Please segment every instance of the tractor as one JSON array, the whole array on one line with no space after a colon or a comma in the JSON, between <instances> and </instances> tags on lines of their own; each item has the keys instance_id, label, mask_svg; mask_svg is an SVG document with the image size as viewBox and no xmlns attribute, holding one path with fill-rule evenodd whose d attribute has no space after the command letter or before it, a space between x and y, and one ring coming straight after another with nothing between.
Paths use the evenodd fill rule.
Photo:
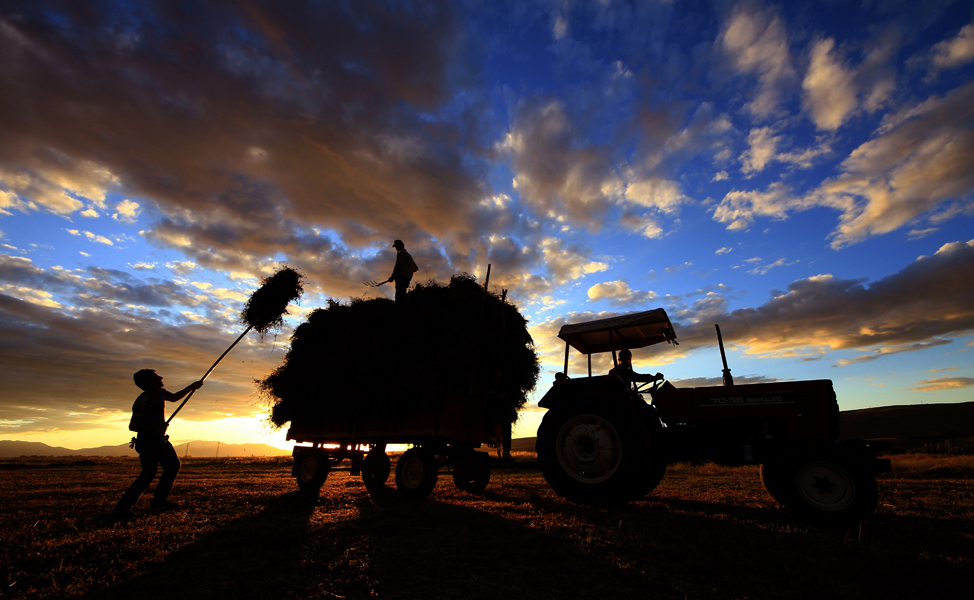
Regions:
<instances>
[{"instance_id":1,"label":"tractor","mask_svg":"<svg viewBox=\"0 0 974 600\"><path fill-rule=\"evenodd\" d=\"M557 336L566 342L564 369L538 404L547 411L537 433L536 450L544 477L556 493L575 503L597 506L624 504L643 498L658 486L669 464L688 461L708 461L727 466L760 465L763 486L776 501L804 518L827 523L851 522L872 514L878 501L876 474L890 471L890 460L876 457L889 446L881 441L839 440L839 408L831 380L791 381L735 385L727 363L719 327L715 330L723 364L722 385L705 387L677 387L665 380L639 384L614 375L592 376L592 354L611 352L615 364L617 351L643 348L660 343L677 344L677 335L663 308L649 311L563 326ZM570 348L588 356L588 377L570 378L568 372Z\"/></svg>"}]
</instances>

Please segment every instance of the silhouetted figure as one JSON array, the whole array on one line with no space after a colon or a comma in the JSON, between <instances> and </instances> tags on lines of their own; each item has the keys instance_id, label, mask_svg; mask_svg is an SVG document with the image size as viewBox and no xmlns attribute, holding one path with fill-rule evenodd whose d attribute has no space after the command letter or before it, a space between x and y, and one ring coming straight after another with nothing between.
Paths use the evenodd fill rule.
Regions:
<instances>
[{"instance_id":1,"label":"silhouetted figure","mask_svg":"<svg viewBox=\"0 0 974 600\"><path fill-rule=\"evenodd\" d=\"M631 364L632 358L632 352L626 348L619 352L618 364L610 370L608 374L618 377L632 387L634 383L662 381L664 377L660 372L655 375L646 375L635 373Z\"/></svg>"},{"instance_id":2,"label":"silhouetted figure","mask_svg":"<svg viewBox=\"0 0 974 600\"><path fill-rule=\"evenodd\" d=\"M166 432L168 425L165 419L165 402L179 401L192 391L200 388L204 383L198 380L175 394L166 390L163 385L163 378L151 369L144 369L135 373L133 377L136 385L143 390L133 405L129 429L138 433L133 444L139 455L142 471L122 497L113 512L114 518L126 518L133 515L132 508L150 485L161 463L163 471L155 490L151 508L155 510L170 510L178 506L167 499L180 467L180 462Z\"/></svg>"},{"instance_id":3,"label":"silhouetted figure","mask_svg":"<svg viewBox=\"0 0 974 600\"><path fill-rule=\"evenodd\" d=\"M393 272L387 282L395 282L395 302L400 303L404 298L412 277L415 272L419 270L416 264L409 253L405 250L404 243L400 240L395 240L392 246L397 249L397 257Z\"/></svg>"}]
</instances>

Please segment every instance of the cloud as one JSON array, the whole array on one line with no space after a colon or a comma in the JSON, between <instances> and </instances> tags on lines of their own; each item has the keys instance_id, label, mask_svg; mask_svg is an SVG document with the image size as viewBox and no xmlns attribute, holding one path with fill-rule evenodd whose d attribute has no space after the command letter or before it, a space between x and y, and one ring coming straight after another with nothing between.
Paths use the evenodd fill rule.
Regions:
<instances>
[{"instance_id":1,"label":"cloud","mask_svg":"<svg viewBox=\"0 0 974 600\"><path fill-rule=\"evenodd\" d=\"M643 215L637 215L627 212L622 215L620 219L621 224L630 230L636 232L649 239L659 239L665 236L665 232L659 220L651 216Z\"/></svg>"},{"instance_id":2,"label":"cloud","mask_svg":"<svg viewBox=\"0 0 974 600\"><path fill-rule=\"evenodd\" d=\"M119 436L125 433L124 420L138 391L131 382L132 373L142 368L154 368L164 375L172 390L201 376L199 365L209 365L232 340L217 327L196 325L167 326L151 318L100 310L80 310L73 314L16 299L0 292L0 349L7 363L3 379L7 401L0 405L0 435L11 438L21 431L39 432L102 428L118 420ZM179 415L184 420L207 420L227 413L246 416L265 413L263 409L253 404L253 378L264 376L276 363L272 344L258 344L248 338L234 350L236 360L224 361L205 387ZM30 404L16 402L17 397L30 398Z\"/></svg>"},{"instance_id":3,"label":"cloud","mask_svg":"<svg viewBox=\"0 0 974 600\"><path fill-rule=\"evenodd\" d=\"M576 280L586 275L605 271L609 268L606 262L589 260L579 248L568 245L562 240L550 237L542 240L541 245L545 265L557 285L561 285L567 282Z\"/></svg>"},{"instance_id":4,"label":"cloud","mask_svg":"<svg viewBox=\"0 0 974 600\"><path fill-rule=\"evenodd\" d=\"M961 389L974 386L974 378L964 377L943 377L921 381L916 383L916 387L908 388L907 391L918 391L923 392L949 390L950 389Z\"/></svg>"},{"instance_id":5,"label":"cloud","mask_svg":"<svg viewBox=\"0 0 974 600\"><path fill-rule=\"evenodd\" d=\"M763 265L756 267L747 273L754 275L763 275L770 271L771 269L788 264L785 258L781 258L774 262L769 264Z\"/></svg>"},{"instance_id":6,"label":"cloud","mask_svg":"<svg viewBox=\"0 0 974 600\"><path fill-rule=\"evenodd\" d=\"M595 302L605 300L611 305L620 306L632 306L657 299L657 294L652 291L642 291L632 290L626 281L622 280L615 281L599 283L592 286L588 289L587 295L590 301Z\"/></svg>"},{"instance_id":7,"label":"cloud","mask_svg":"<svg viewBox=\"0 0 974 600\"><path fill-rule=\"evenodd\" d=\"M100 243L111 246L115 246L113 242L104 236L87 231L81 231L74 229L67 229L66 231L72 235L86 237L90 241Z\"/></svg>"},{"instance_id":8,"label":"cloud","mask_svg":"<svg viewBox=\"0 0 974 600\"><path fill-rule=\"evenodd\" d=\"M670 274L678 272L693 266L693 262L687 261L682 264L665 268L663 272Z\"/></svg>"},{"instance_id":9,"label":"cloud","mask_svg":"<svg viewBox=\"0 0 974 600\"><path fill-rule=\"evenodd\" d=\"M136 202L132 201L128 199L124 199L116 205L116 211L112 216L113 219L126 223L134 223L141 211L140 205Z\"/></svg>"},{"instance_id":10,"label":"cloud","mask_svg":"<svg viewBox=\"0 0 974 600\"><path fill-rule=\"evenodd\" d=\"M0 356L4 357L3 383L6 399L0 406L0 435L6 437L20 431L42 431L105 428L117 417L124 419L138 390L131 385L131 373L141 368L158 368L173 388L198 378L240 331L238 316L250 289L230 289L213 286L207 290L156 277L140 278L121 271L93 267L85 269L43 268L26 257L0 255ZM266 375L283 357L283 348L271 339L260 345L254 335L234 349L236 360L223 362L181 417L204 420L229 413L247 416L265 414L264 408L254 403L253 379ZM88 415L67 420L68 412ZM15 399L31 397L30 406ZM24 424L8 425L20 419Z\"/></svg>"},{"instance_id":11,"label":"cloud","mask_svg":"<svg viewBox=\"0 0 974 600\"><path fill-rule=\"evenodd\" d=\"M922 239L940 230L938 228L928 228L920 230L915 229L908 232L908 239L913 240Z\"/></svg>"},{"instance_id":12,"label":"cloud","mask_svg":"<svg viewBox=\"0 0 974 600\"><path fill-rule=\"evenodd\" d=\"M12 214L11 210L16 210L22 212L27 212L31 210L36 210L36 206L31 202L22 200L16 193L0 189L0 215L6 215L8 216Z\"/></svg>"},{"instance_id":13,"label":"cloud","mask_svg":"<svg viewBox=\"0 0 974 600\"><path fill-rule=\"evenodd\" d=\"M942 70L954 68L964 65L974 60L974 21L961 29L955 37L938 43L933 48L930 69L933 74Z\"/></svg>"},{"instance_id":14,"label":"cloud","mask_svg":"<svg viewBox=\"0 0 974 600\"><path fill-rule=\"evenodd\" d=\"M782 137L772 135L774 130L769 127L751 129L747 140L749 147L740 157L742 164L741 171L746 174L762 171L776 156L776 148Z\"/></svg>"},{"instance_id":15,"label":"cloud","mask_svg":"<svg viewBox=\"0 0 974 600\"><path fill-rule=\"evenodd\" d=\"M631 203L642 207L655 208L665 213L674 213L688 199L680 190L679 185L675 182L656 177L649 177L635 180L628 183L625 192L625 199Z\"/></svg>"},{"instance_id":16,"label":"cloud","mask_svg":"<svg viewBox=\"0 0 974 600\"><path fill-rule=\"evenodd\" d=\"M790 211L804 209L806 205L803 200L792 195L790 189L781 182L773 182L765 192L755 191L742 191L734 190L728 193L714 209L714 220L727 224L727 229L734 231L745 229L750 226L757 217L768 217L778 219L786 219Z\"/></svg>"},{"instance_id":17,"label":"cloud","mask_svg":"<svg viewBox=\"0 0 974 600\"><path fill-rule=\"evenodd\" d=\"M907 352L911 352L923 350L952 343L952 340L937 339L931 341L905 345L897 346L889 348L884 347L875 349L869 354L862 355L852 359L846 359L838 360L836 366L846 366L854 364L873 361L886 356Z\"/></svg>"},{"instance_id":18,"label":"cloud","mask_svg":"<svg viewBox=\"0 0 974 600\"><path fill-rule=\"evenodd\" d=\"M715 254L720 255L726 254L731 252L734 249L730 247L722 247L715 251Z\"/></svg>"},{"instance_id":19,"label":"cloud","mask_svg":"<svg viewBox=\"0 0 974 600\"><path fill-rule=\"evenodd\" d=\"M548 98L534 98L518 103L511 129L497 147L509 157L515 174L514 183L520 197L540 214L554 217L563 214L573 221L594 227L614 199L621 183L607 159L605 150L595 147L576 144L576 137L579 133L572 124L562 101Z\"/></svg>"},{"instance_id":20,"label":"cloud","mask_svg":"<svg viewBox=\"0 0 974 600\"><path fill-rule=\"evenodd\" d=\"M974 332L974 279L969 276L974 268L974 241L945 244L933 256L921 257L895 274L868 284L862 279L839 279L827 274L794 281L786 291L774 292L771 300L758 307L725 312L720 306L695 323L686 323L695 316L691 309L677 315L682 324L676 328L682 348L687 351L712 345L712 323L720 323L726 343L741 346L747 353L767 356L810 355L830 351L872 348L870 356L885 356L893 353L923 349L949 343L953 338Z\"/></svg>"},{"instance_id":21,"label":"cloud","mask_svg":"<svg viewBox=\"0 0 974 600\"><path fill-rule=\"evenodd\" d=\"M66 216L83 210L86 204L78 197L90 200L99 208L103 208L107 191L117 183L117 178L106 169L89 160L72 161L60 152L50 147L36 149L29 156L22 156L15 161L3 161L5 168L0 169L0 184L23 198L30 198L29 202L15 208L24 212L41 207L52 213ZM7 152L0 141L0 158L7 158ZM0 29L0 48L3 48L4 35ZM20 168L11 169L9 165L19 164ZM25 148L16 148L14 152L23 152ZM16 137L7 141L12 144ZM17 128L21 129L24 124L19 124Z\"/></svg>"},{"instance_id":22,"label":"cloud","mask_svg":"<svg viewBox=\"0 0 974 600\"><path fill-rule=\"evenodd\" d=\"M924 216L936 225L953 215L974 213L974 171L968 167L974 163L974 131L969 125L974 119L974 83L969 83L941 97L932 97L918 105L887 115L874 138L858 147L842 162L840 175L826 180L809 192L797 195L781 180L770 184L766 190L734 190L728 193L714 209L713 219L726 224L729 230L747 229L758 217L785 219L792 213L819 207L830 207L840 212L839 223L831 235L833 248L840 248L860 242L870 236L888 233L905 226ZM748 168L755 169L770 160L771 132L759 129L752 133L755 149L742 155ZM829 151L827 141L820 149L822 153ZM808 158L790 157L798 163Z\"/></svg>"},{"instance_id":23,"label":"cloud","mask_svg":"<svg viewBox=\"0 0 974 600\"><path fill-rule=\"evenodd\" d=\"M831 38L816 41L812 49L809 67L802 84L804 92L803 103L818 128L833 131L839 128L857 108L857 88L854 71L845 66L840 57L833 52L835 41Z\"/></svg>"},{"instance_id":24,"label":"cloud","mask_svg":"<svg viewBox=\"0 0 974 600\"><path fill-rule=\"evenodd\" d=\"M747 141L749 146L739 157L742 163L741 171L746 175L752 176L757 173L762 171L773 162L779 162L789 164L801 168L809 168L814 164L815 160L832 152L830 139L821 138L816 141L816 145L804 149L787 152L779 152L779 146L784 144L784 136L776 134L775 128L769 127L753 128L749 134Z\"/></svg>"},{"instance_id":25,"label":"cloud","mask_svg":"<svg viewBox=\"0 0 974 600\"><path fill-rule=\"evenodd\" d=\"M877 137L859 146L843 163L841 175L823 183L806 197L809 204L847 206L840 218L840 224L834 233L832 245L837 248L856 243L870 236L891 232L950 201L960 201L964 209L970 206L974 182L974 132L969 125L974 121L974 83L969 83L941 97L933 97L918 105L886 117Z\"/></svg>"},{"instance_id":26,"label":"cloud","mask_svg":"<svg viewBox=\"0 0 974 600\"><path fill-rule=\"evenodd\" d=\"M478 203L490 194L483 187L484 146L477 124L484 109L463 27L448 1L425 3L423 10L375 5L266 5L202 3L189 12L171 9L170 3L160 0L139 3L120 13L108 5L65 5L54 27L44 6L24 1L3 10L19 16L0 27L2 110L0 114L0 189L5 191L0 211L40 209L68 216L92 206L104 212L107 193L132 198L114 207L117 220L133 220L148 205L159 219L144 228L149 241L188 252L190 259L210 268L253 272L261 259L282 254L295 262L314 255L322 258L310 265L335 292L352 292L347 281L369 265L342 266L349 254L314 242L313 227L335 233L347 247L355 251L407 237L417 249L435 239L452 254L438 264L449 271L429 274L445 276L486 263L478 239L499 221Z\"/></svg>"},{"instance_id":27,"label":"cloud","mask_svg":"<svg viewBox=\"0 0 974 600\"><path fill-rule=\"evenodd\" d=\"M198 268L197 264L191 261L171 261L166 263L166 267L171 270L177 275L184 276Z\"/></svg>"},{"instance_id":28,"label":"cloud","mask_svg":"<svg viewBox=\"0 0 974 600\"><path fill-rule=\"evenodd\" d=\"M766 118L778 112L785 84L794 76L786 30L782 18L772 9L761 9L754 4L742 3L737 6L724 26L717 40L717 44L730 58L738 73L756 76L758 80L757 95L745 105L753 115L760 118Z\"/></svg>"}]
</instances>

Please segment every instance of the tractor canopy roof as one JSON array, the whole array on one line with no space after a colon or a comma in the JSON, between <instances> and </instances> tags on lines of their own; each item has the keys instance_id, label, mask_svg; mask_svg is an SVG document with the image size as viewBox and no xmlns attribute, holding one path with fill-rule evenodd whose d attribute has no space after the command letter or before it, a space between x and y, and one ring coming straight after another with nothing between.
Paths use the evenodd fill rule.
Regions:
<instances>
[{"instance_id":1,"label":"tractor canopy roof","mask_svg":"<svg viewBox=\"0 0 974 600\"><path fill-rule=\"evenodd\" d=\"M674 329L664 309L660 309L630 314L611 318L566 325L560 329L558 336L581 353L589 354L619 350L641 348L663 342L677 343Z\"/></svg>"}]
</instances>

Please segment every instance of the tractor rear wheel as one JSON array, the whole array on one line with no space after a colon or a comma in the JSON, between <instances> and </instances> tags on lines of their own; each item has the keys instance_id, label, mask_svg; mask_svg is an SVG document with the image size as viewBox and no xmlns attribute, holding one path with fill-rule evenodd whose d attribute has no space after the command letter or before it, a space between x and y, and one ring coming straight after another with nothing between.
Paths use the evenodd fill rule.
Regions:
<instances>
[{"instance_id":1,"label":"tractor rear wheel","mask_svg":"<svg viewBox=\"0 0 974 600\"><path fill-rule=\"evenodd\" d=\"M302 492L317 494L326 480L330 469L330 463L326 455L317 451L312 452L307 452L295 457L296 465L296 476L298 487Z\"/></svg>"},{"instance_id":2,"label":"tractor rear wheel","mask_svg":"<svg viewBox=\"0 0 974 600\"><path fill-rule=\"evenodd\" d=\"M646 494L657 484L650 481L659 469L651 469L645 446L649 441L640 438L636 424L611 408L591 406L580 409L552 409L546 414L538 431L536 447L544 478L555 492L573 502L590 505L613 505L624 504Z\"/></svg>"},{"instance_id":3,"label":"tractor rear wheel","mask_svg":"<svg viewBox=\"0 0 974 600\"><path fill-rule=\"evenodd\" d=\"M423 448L419 447L409 449L401 455L398 461L396 471L396 484L399 491L405 496L415 498L422 498L428 496L432 491L437 483L438 467L435 454Z\"/></svg>"},{"instance_id":4,"label":"tractor rear wheel","mask_svg":"<svg viewBox=\"0 0 974 600\"><path fill-rule=\"evenodd\" d=\"M795 450L784 457L780 465L773 467L769 481L771 485L766 484L769 493L788 508L803 517L823 523L850 523L861 519L874 512L878 499L878 490L875 476L860 464L852 453L836 446L815 446Z\"/></svg>"}]
</instances>

